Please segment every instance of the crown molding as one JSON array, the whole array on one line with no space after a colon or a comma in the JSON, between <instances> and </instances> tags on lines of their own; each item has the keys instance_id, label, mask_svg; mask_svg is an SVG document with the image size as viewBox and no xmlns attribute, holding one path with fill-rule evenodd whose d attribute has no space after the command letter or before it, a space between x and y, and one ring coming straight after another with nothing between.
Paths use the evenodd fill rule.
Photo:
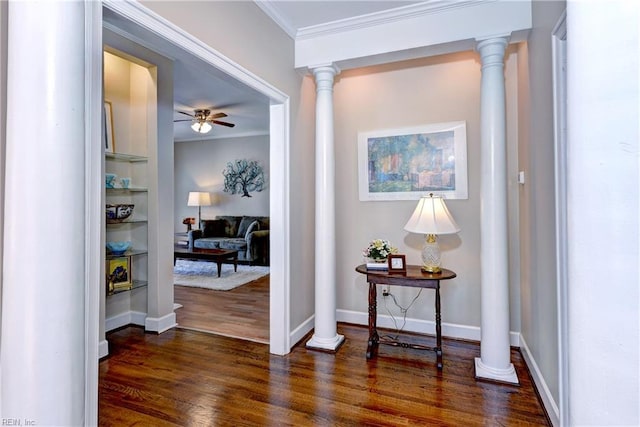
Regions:
<instances>
[{"instance_id":1,"label":"crown molding","mask_svg":"<svg viewBox=\"0 0 640 427\"><path fill-rule=\"evenodd\" d=\"M254 0L254 3L269 17L287 33L291 38L295 40L296 36L297 30L290 20L280 14L277 10L273 5L271 1L259 0Z\"/></svg>"},{"instance_id":2,"label":"crown molding","mask_svg":"<svg viewBox=\"0 0 640 427\"><path fill-rule=\"evenodd\" d=\"M500 0L429 0L424 2L359 16L302 28L298 29L294 36L296 40L310 39L322 35L343 32L380 25L391 22L413 18L429 14L436 14L444 11L475 6L481 3L495 2ZM259 5L264 3L259 2Z\"/></svg>"},{"instance_id":3,"label":"crown molding","mask_svg":"<svg viewBox=\"0 0 640 427\"><path fill-rule=\"evenodd\" d=\"M183 138L175 138L173 142L180 143L197 142L217 140L228 139L242 138L246 138L264 136L270 136L270 132L267 130L259 130L255 131L249 131L240 133L236 133L232 135L208 135L198 136Z\"/></svg>"}]
</instances>

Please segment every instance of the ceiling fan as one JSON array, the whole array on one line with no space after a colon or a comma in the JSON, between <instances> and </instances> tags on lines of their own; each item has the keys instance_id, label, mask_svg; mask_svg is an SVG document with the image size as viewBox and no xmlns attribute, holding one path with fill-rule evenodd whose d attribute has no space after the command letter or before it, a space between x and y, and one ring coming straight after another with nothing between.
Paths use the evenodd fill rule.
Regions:
<instances>
[{"instance_id":1,"label":"ceiling fan","mask_svg":"<svg viewBox=\"0 0 640 427\"><path fill-rule=\"evenodd\" d=\"M227 113L219 112L211 115L211 110L207 109L196 109L193 115L182 111L176 111L179 113L189 116L191 119L175 120L173 122L180 122L191 121L192 123L191 128L195 131L201 133L208 133L212 128L212 124L222 125L228 127L234 127L235 124L217 120L220 118L227 117Z\"/></svg>"}]
</instances>

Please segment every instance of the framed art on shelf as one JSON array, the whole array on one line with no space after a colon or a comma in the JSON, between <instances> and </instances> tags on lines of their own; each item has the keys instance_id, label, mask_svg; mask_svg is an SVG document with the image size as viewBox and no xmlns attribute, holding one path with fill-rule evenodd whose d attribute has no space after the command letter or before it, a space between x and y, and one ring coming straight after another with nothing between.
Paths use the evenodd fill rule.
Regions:
<instances>
[{"instance_id":1,"label":"framed art on shelf","mask_svg":"<svg viewBox=\"0 0 640 427\"><path fill-rule=\"evenodd\" d=\"M441 196L446 199L468 199L466 136L466 121L457 121L406 128L360 132L358 140L359 200L364 201L416 200L430 193Z\"/></svg>"},{"instance_id":2,"label":"framed art on shelf","mask_svg":"<svg viewBox=\"0 0 640 427\"><path fill-rule=\"evenodd\" d=\"M114 134L113 119L112 104L108 101L104 101L104 121L105 125L103 139L104 137L104 142L105 152L113 153L115 151L114 146Z\"/></svg>"},{"instance_id":3,"label":"framed art on shelf","mask_svg":"<svg viewBox=\"0 0 640 427\"><path fill-rule=\"evenodd\" d=\"M106 260L106 268L107 276L106 280L107 284L107 293L110 294L119 291L132 289L131 268L131 256L123 256L121 257L115 257Z\"/></svg>"}]
</instances>

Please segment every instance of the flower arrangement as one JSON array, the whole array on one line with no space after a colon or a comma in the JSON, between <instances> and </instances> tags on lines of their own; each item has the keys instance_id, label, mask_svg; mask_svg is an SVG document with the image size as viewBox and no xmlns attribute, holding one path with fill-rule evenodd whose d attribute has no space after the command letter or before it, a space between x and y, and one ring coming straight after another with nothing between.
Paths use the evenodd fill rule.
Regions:
<instances>
[{"instance_id":1,"label":"flower arrangement","mask_svg":"<svg viewBox=\"0 0 640 427\"><path fill-rule=\"evenodd\" d=\"M374 239L369 243L368 247L363 250L363 256L367 258L378 260L387 260L388 255L397 253L398 249L392 246L388 240L380 239Z\"/></svg>"}]
</instances>

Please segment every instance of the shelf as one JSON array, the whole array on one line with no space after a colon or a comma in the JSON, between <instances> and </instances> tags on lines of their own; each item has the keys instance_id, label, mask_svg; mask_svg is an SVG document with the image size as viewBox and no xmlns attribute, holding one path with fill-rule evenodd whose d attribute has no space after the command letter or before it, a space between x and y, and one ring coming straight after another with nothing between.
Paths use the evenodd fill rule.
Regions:
<instances>
[{"instance_id":1,"label":"shelf","mask_svg":"<svg viewBox=\"0 0 640 427\"><path fill-rule=\"evenodd\" d=\"M107 193L130 193L143 192L147 192L148 190L147 188L139 187L131 187L129 188L106 188Z\"/></svg>"},{"instance_id":2,"label":"shelf","mask_svg":"<svg viewBox=\"0 0 640 427\"><path fill-rule=\"evenodd\" d=\"M119 153L113 153L105 152L105 158L109 160L127 162L133 163L140 162L147 162L147 157L129 154Z\"/></svg>"},{"instance_id":3,"label":"shelf","mask_svg":"<svg viewBox=\"0 0 640 427\"><path fill-rule=\"evenodd\" d=\"M127 256L134 256L143 255L148 253L148 250L144 249L138 249L140 250L132 249L134 250L129 250L124 253L120 255L115 255L108 253L106 255L106 259L110 259L122 257Z\"/></svg>"},{"instance_id":4,"label":"shelf","mask_svg":"<svg viewBox=\"0 0 640 427\"><path fill-rule=\"evenodd\" d=\"M147 223L147 219L130 219L132 220L127 220L120 222L107 222L106 225L109 226L116 226L128 224L143 224Z\"/></svg>"},{"instance_id":5,"label":"shelf","mask_svg":"<svg viewBox=\"0 0 640 427\"><path fill-rule=\"evenodd\" d=\"M131 291L134 290L146 287L148 284L148 282L143 280L133 280L133 282L131 288L128 288L116 289L112 291L111 292L107 291L107 296L111 296L113 295Z\"/></svg>"}]
</instances>

